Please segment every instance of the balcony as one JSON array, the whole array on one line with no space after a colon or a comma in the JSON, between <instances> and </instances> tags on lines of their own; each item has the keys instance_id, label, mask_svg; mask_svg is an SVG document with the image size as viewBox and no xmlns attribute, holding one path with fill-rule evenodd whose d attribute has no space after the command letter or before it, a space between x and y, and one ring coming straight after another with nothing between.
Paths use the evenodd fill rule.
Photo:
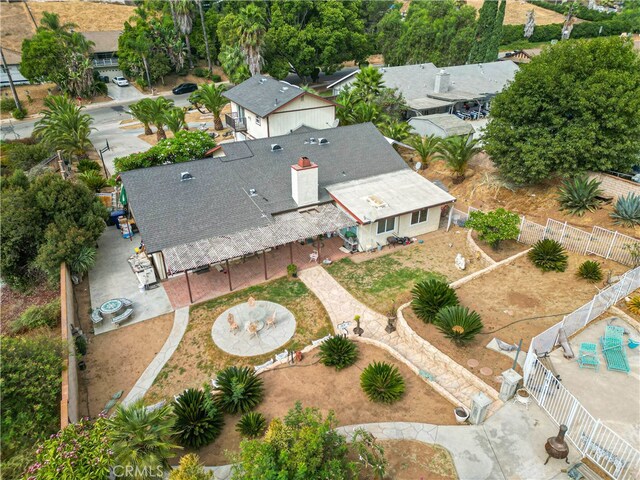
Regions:
<instances>
[{"instance_id":1,"label":"balcony","mask_svg":"<svg viewBox=\"0 0 640 480\"><path fill-rule=\"evenodd\" d=\"M237 112L233 112L229 114L225 114L225 122L226 126L232 129L236 132L243 132L247 130L246 117L239 117Z\"/></svg>"},{"instance_id":2,"label":"balcony","mask_svg":"<svg viewBox=\"0 0 640 480\"><path fill-rule=\"evenodd\" d=\"M94 69L95 68L106 67L117 67L118 65L118 58L116 57L111 57L109 58L95 58L92 60Z\"/></svg>"}]
</instances>

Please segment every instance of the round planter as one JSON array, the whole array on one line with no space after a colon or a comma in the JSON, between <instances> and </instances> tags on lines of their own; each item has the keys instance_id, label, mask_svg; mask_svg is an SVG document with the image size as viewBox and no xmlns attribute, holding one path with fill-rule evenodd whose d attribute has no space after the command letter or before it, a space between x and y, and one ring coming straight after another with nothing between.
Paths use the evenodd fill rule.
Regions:
<instances>
[{"instance_id":1,"label":"round planter","mask_svg":"<svg viewBox=\"0 0 640 480\"><path fill-rule=\"evenodd\" d=\"M454 413L457 423L461 424L465 422L468 418L469 414L468 410L464 407L457 407L454 409Z\"/></svg>"},{"instance_id":2,"label":"round planter","mask_svg":"<svg viewBox=\"0 0 640 480\"><path fill-rule=\"evenodd\" d=\"M528 405L531 401L531 397L529 393L526 389L522 388L521 388L516 391L515 398L516 401L524 405Z\"/></svg>"}]
</instances>

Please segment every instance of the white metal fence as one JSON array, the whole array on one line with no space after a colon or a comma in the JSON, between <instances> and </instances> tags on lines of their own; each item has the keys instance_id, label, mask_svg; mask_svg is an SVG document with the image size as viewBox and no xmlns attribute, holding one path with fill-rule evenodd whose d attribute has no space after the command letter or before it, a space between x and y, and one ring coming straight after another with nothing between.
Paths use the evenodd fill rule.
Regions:
<instances>
[{"instance_id":1,"label":"white metal fence","mask_svg":"<svg viewBox=\"0 0 640 480\"><path fill-rule=\"evenodd\" d=\"M525 367L525 386L537 402L557 425L565 424L568 428L566 436L583 455L595 463L613 479L618 480L626 480L637 479L640 474L640 452L608 427L592 416L585 408L534 355L528 355Z\"/></svg>"},{"instance_id":2,"label":"white metal fence","mask_svg":"<svg viewBox=\"0 0 640 480\"><path fill-rule=\"evenodd\" d=\"M520 231L517 241L524 244L531 245L542 239L549 238L557 241L563 245L567 250L582 254L593 254L629 266L634 266L634 258L631 251L634 245L640 246L640 240L617 232L598 227L593 227L592 231L588 232L572 226L565 222L560 222L549 218L544 226L527 219L521 215ZM452 219L457 224L462 226L467 220L471 212L479 209L470 206L467 212L454 209Z\"/></svg>"}]
</instances>

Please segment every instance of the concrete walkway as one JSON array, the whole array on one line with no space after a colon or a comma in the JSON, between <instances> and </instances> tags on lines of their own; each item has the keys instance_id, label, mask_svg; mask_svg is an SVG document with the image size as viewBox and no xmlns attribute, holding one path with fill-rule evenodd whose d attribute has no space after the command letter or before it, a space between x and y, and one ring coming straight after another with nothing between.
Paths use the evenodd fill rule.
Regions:
<instances>
[{"instance_id":1,"label":"concrete walkway","mask_svg":"<svg viewBox=\"0 0 640 480\"><path fill-rule=\"evenodd\" d=\"M127 405L134 402L139 399L143 398L146 393L153 384L155 379L177 348L183 337L187 327L189 319L189 307L183 307L175 311L174 323L171 331L165 343L162 348L150 363L122 402L122 405Z\"/></svg>"},{"instance_id":2,"label":"concrete walkway","mask_svg":"<svg viewBox=\"0 0 640 480\"><path fill-rule=\"evenodd\" d=\"M398 319L396 332L389 334L384 331L388 320L384 316L372 310L357 300L345 289L323 268L319 266L299 273L301 279L321 301L329 314L336 332L340 332L339 325L345 322L349 323L348 330L350 334L355 326L354 315L361 315L361 326L364 330L363 338L389 351L415 371L429 374L433 380L430 384L441 394L455 404L471 407L473 397L481 391L494 401L490 408L490 413L495 412L502 404L497 398L498 393L468 371L413 332L402 318Z\"/></svg>"},{"instance_id":3,"label":"concrete walkway","mask_svg":"<svg viewBox=\"0 0 640 480\"><path fill-rule=\"evenodd\" d=\"M355 429L362 428L372 433L377 440L411 440L440 445L450 452L460 480L528 480L559 479L568 478L561 470L567 468L567 464L562 461L551 459L546 467L544 463L547 457L544 447L547 438L557 433L557 428L539 407L533 403L527 411L520 405L509 403L482 425L441 426L421 423L403 422L376 423L338 427L337 431L350 438ZM226 480L230 478L231 465L216 467L210 467L206 469L213 471L215 480ZM572 463L580 458L575 449L571 449L568 457Z\"/></svg>"}]
</instances>

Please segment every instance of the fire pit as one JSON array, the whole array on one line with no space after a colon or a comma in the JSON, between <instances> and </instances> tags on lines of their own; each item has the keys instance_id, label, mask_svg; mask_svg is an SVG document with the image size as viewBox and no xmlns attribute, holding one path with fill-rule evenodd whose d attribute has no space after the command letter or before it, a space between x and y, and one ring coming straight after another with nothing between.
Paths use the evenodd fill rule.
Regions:
<instances>
[{"instance_id":1,"label":"fire pit","mask_svg":"<svg viewBox=\"0 0 640 480\"><path fill-rule=\"evenodd\" d=\"M551 457L558 459L565 459L566 463L569 464L568 457L569 450L567 442L564 439L566 433L568 429L566 425L560 425L559 431L557 436L553 437L549 437L545 445L545 449L548 455L544 465L546 465Z\"/></svg>"}]
</instances>

